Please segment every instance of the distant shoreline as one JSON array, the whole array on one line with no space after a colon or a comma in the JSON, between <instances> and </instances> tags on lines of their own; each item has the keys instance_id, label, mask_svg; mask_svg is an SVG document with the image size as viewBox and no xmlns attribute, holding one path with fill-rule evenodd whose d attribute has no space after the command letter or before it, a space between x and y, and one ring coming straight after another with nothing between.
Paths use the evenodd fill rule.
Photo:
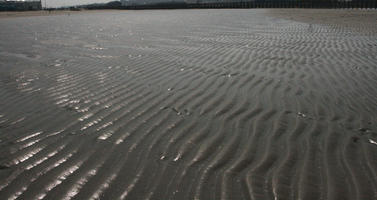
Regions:
<instances>
[{"instance_id":1,"label":"distant shoreline","mask_svg":"<svg viewBox=\"0 0 377 200\"><path fill-rule=\"evenodd\" d=\"M308 23L316 23L320 22L325 23L338 23L342 21L343 25L348 23L355 24L362 18L363 22L373 26L377 18L377 13L375 10L359 9L321 9L299 8L257 8L268 10L270 16L275 17L297 21L300 21ZM53 10L49 11L45 10L35 11L10 11L0 12L0 19L8 18L21 17L44 16L59 15L63 15L80 14L88 12L103 12L126 11L130 11L126 9L82 9L77 11L73 10ZM343 20L338 20L340 16ZM152 10L160 10L160 9L154 9ZM250 9L249 7L244 9ZM161 9L162 11L167 9Z\"/></svg>"},{"instance_id":2,"label":"distant shoreline","mask_svg":"<svg viewBox=\"0 0 377 200\"><path fill-rule=\"evenodd\" d=\"M0 19L5 18L23 17L40 16L60 15L64 15L77 14L85 12L111 12L115 10L99 9L101 10L83 10L85 9L77 11L67 10L55 10L49 11L45 10L35 11L12 11L0 12Z\"/></svg>"}]
</instances>

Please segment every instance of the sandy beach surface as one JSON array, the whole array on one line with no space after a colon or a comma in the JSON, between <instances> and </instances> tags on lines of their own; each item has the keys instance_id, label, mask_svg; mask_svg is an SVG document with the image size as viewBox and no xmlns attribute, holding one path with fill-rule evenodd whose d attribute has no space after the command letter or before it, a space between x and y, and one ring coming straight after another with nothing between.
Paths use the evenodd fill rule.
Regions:
<instances>
[{"instance_id":1,"label":"sandy beach surface","mask_svg":"<svg viewBox=\"0 0 377 200\"><path fill-rule=\"evenodd\" d=\"M372 200L377 199L377 35L376 12L368 10L248 9L194 10L144 10L136 11L80 12L74 15L51 15L39 14L0 18L0 199L59 199L200 200L297 200Z\"/></svg>"}]
</instances>

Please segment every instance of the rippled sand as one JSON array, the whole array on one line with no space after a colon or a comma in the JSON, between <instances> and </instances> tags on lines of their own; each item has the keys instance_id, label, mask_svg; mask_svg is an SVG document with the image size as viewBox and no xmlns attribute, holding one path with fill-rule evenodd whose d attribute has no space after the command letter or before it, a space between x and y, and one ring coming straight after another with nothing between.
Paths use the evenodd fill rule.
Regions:
<instances>
[{"instance_id":1,"label":"rippled sand","mask_svg":"<svg viewBox=\"0 0 377 200\"><path fill-rule=\"evenodd\" d=\"M240 9L239 10L186 10L87 12L71 15L24 17L0 19L0 169L0 199L143 199L160 200L165 199L240 200L288 199L371 200L377 198L377 23L368 23L377 13L364 10L262 10ZM354 12L353 21L344 22L343 12Z\"/></svg>"}]
</instances>

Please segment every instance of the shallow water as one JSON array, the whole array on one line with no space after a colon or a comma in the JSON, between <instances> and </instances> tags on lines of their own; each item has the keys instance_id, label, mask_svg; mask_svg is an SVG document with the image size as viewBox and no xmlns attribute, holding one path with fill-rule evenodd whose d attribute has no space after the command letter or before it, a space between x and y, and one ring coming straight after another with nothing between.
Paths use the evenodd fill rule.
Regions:
<instances>
[{"instance_id":1,"label":"shallow water","mask_svg":"<svg viewBox=\"0 0 377 200\"><path fill-rule=\"evenodd\" d=\"M0 195L0 199L222 199L339 199L377 199L377 111L377 27L363 25L362 30L336 25L301 22L278 18L268 14L271 10L225 10L193 10L92 12L80 14L0 19Z\"/></svg>"}]
</instances>

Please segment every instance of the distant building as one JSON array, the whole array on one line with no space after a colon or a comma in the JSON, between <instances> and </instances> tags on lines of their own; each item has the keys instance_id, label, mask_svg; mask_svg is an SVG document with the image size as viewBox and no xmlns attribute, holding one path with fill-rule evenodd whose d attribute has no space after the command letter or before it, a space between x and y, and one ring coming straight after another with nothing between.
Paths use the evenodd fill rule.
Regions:
<instances>
[{"instance_id":1,"label":"distant building","mask_svg":"<svg viewBox=\"0 0 377 200\"><path fill-rule=\"evenodd\" d=\"M40 0L35 0L27 1L25 0L21 1L17 1L13 0L13 1L4 0L0 0L0 11L23 11L36 10L40 10L42 9L42 5Z\"/></svg>"}]
</instances>

